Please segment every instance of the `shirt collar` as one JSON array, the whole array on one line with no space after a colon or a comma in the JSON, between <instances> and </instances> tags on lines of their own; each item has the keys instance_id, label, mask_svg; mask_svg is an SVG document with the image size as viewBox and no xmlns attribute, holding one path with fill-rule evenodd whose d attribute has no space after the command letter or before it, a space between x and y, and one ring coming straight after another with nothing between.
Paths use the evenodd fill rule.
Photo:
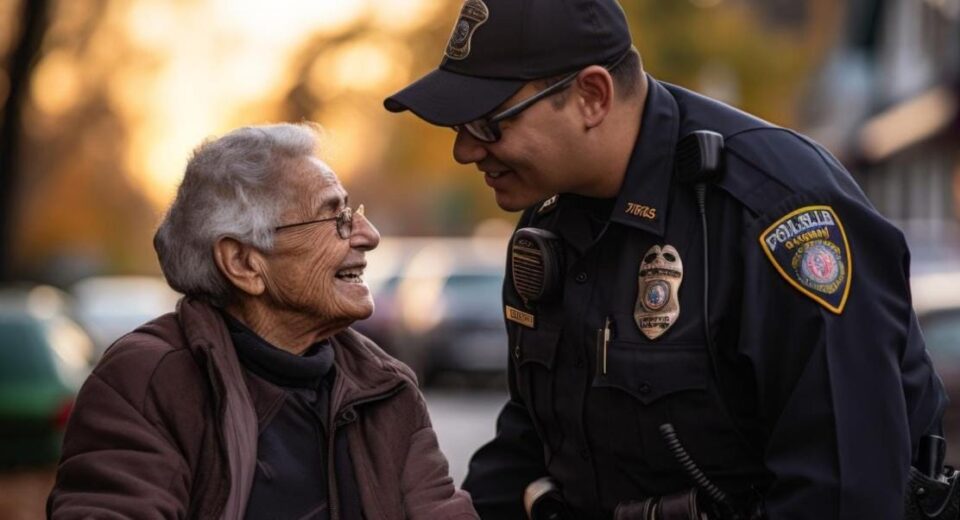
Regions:
<instances>
[{"instance_id":1,"label":"shirt collar","mask_svg":"<svg viewBox=\"0 0 960 520\"><path fill-rule=\"evenodd\" d=\"M648 75L648 91L639 136L633 150L621 189L613 208L611 216L612 221L644 230L663 237L667 216L669 195L672 182L675 152L679 128L679 109L673 97L658 81Z\"/></svg>"}]
</instances>

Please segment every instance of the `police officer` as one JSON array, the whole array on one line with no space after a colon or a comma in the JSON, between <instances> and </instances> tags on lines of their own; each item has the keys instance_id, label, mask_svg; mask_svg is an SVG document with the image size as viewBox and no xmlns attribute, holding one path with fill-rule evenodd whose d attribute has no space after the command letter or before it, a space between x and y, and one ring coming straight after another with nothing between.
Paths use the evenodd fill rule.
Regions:
<instances>
[{"instance_id":1,"label":"police officer","mask_svg":"<svg viewBox=\"0 0 960 520\"><path fill-rule=\"evenodd\" d=\"M616 0L465 0L438 68L384 101L393 112L409 110L430 123L456 129L455 160L477 165L501 209L523 212L510 247L503 297L509 335L510 397L498 419L496 437L474 455L465 484L483 518L522 519L524 490L547 476L572 518L628 518L656 502L663 509L693 508L690 498L713 517L762 510L768 519L902 519L905 484L922 435L938 432L947 398L926 352L911 305L908 286L909 254L902 233L879 215L847 172L826 150L803 136L645 74Z\"/></svg>"}]
</instances>

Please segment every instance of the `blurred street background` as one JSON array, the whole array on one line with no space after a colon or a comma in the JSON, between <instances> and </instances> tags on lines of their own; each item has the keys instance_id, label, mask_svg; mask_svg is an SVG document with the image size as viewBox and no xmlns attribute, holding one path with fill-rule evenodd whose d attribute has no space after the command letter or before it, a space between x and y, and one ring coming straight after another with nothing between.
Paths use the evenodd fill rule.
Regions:
<instances>
[{"instance_id":1,"label":"blurred street background","mask_svg":"<svg viewBox=\"0 0 960 520\"><path fill-rule=\"evenodd\" d=\"M409 115L390 115L380 106L383 98L437 65L461 1L445 0L0 0L0 520L42 518L73 396L102 351L121 334L173 308L177 298L162 280L151 243L154 229L174 193L191 149L204 139L250 123L313 120L325 127L324 157L383 235L383 245L369 257L367 281L376 296L377 314L359 327L419 372L441 443L458 484L463 478L470 454L493 435L495 417L506 396L506 349L499 296L507 239L517 216L500 211L475 169L452 162L453 131L429 126ZM879 210L904 228L913 249L913 297L931 353L960 411L960 0L621 0L646 68L654 77L705 93L779 124L799 129L826 145L853 173ZM952 409L947 422L952 464L960 464L960 414Z\"/></svg>"}]
</instances>

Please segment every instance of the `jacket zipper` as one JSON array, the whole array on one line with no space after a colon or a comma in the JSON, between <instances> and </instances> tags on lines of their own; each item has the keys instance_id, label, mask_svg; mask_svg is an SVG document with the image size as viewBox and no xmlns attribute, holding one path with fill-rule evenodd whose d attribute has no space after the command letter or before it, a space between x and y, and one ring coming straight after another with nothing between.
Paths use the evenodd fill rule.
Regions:
<instances>
[{"instance_id":1,"label":"jacket zipper","mask_svg":"<svg viewBox=\"0 0 960 520\"><path fill-rule=\"evenodd\" d=\"M330 520L339 520L340 516L339 507L339 500L335 462L335 438L338 427L344 426L357 420L358 416L355 408L359 406L391 397L401 391L406 384L401 382L385 392L346 403L340 407L335 419L332 423L328 434L327 445L328 469L328 482L330 510ZM355 470L354 478L360 477Z\"/></svg>"}]
</instances>

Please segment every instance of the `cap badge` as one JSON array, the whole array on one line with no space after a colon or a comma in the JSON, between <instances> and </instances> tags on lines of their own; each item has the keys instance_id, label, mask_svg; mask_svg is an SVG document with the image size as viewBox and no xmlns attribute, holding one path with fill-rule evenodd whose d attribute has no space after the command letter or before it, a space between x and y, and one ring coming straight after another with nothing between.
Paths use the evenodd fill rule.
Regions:
<instances>
[{"instance_id":1,"label":"cap badge","mask_svg":"<svg viewBox=\"0 0 960 520\"><path fill-rule=\"evenodd\" d=\"M783 216L766 229L759 238L762 249L777 271L788 283L832 312L841 315L848 297L853 267L849 244L840 218L829 205L802 207Z\"/></svg>"},{"instance_id":2,"label":"cap badge","mask_svg":"<svg viewBox=\"0 0 960 520\"><path fill-rule=\"evenodd\" d=\"M635 321L638 327L649 339L654 340L667 331L677 319L680 311L678 293L683 277L683 266L677 250L672 245L656 246L651 247L643 258L639 270L639 288L634 314Z\"/></svg>"},{"instance_id":3,"label":"cap badge","mask_svg":"<svg viewBox=\"0 0 960 520\"><path fill-rule=\"evenodd\" d=\"M489 10L482 0L465 0L457 21L454 27L444 54L450 59L459 60L467 58L471 49L471 40L474 33L479 26L486 22L489 16Z\"/></svg>"}]
</instances>

